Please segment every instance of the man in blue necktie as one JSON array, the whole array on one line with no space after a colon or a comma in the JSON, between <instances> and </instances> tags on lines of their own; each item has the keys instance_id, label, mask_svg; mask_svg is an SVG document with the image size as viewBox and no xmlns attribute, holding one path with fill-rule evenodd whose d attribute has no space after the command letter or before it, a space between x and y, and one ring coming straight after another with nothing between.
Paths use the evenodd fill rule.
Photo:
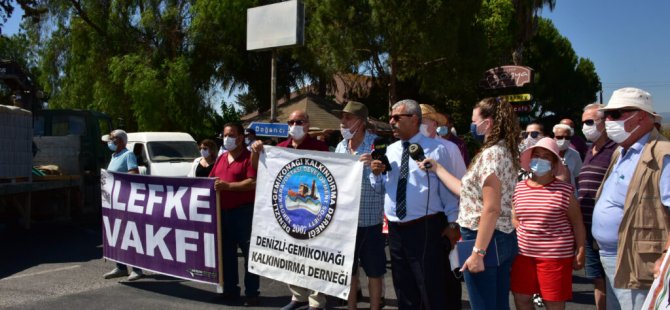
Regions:
<instances>
[{"instance_id":1,"label":"man in blue necktie","mask_svg":"<svg viewBox=\"0 0 670 310\"><path fill-rule=\"evenodd\" d=\"M444 292L444 273L442 235L452 238L457 238L456 228L445 227L445 222L455 222L458 215L458 200L439 180L435 175L420 169L410 155L409 148L410 144L419 144L423 149L426 157L434 158L442 164L448 166L447 160L448 156L446 148L438 142L421 134L419 128L422 121L420 105L415 100L402 100L393 105L390 121L394 135L399 140L388 147L386 154L392 169L383 176L384 164L378 160L371 161L370 184L377 190L385 190L384 210L389 222L389 240L394 286L398 300L399 309L443 309L447 308Z\"/></svg>"}]
</instances>

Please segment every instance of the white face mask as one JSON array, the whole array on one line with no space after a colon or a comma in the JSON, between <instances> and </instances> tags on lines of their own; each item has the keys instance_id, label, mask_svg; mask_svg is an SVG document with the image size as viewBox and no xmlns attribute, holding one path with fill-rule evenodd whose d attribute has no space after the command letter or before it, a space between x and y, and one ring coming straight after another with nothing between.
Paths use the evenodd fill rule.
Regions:
<instances>
[{"instance_id":1,"label":"white face mask","mask_svg":"<svg viewBox=\"0 0 670 310\"><path fill-rule=\"evenodd\" d=\"M420 127L420 133L427 137L431 136L430 135L428 132L428 125L424 124L421 124Z\"/></svg>"},{"instance_id":2,"label":"white face mask","mask_svg":"<svg viewBox=\"0 0 670 310\"><path fill-rule=\"evenodd\" d=\"M566 150L569 146L570 144L570 140L566 139L560 139L555 141L560 151L562 151Z\"/></svg>"},{"instance_id":3,"label":"white face mask","mask_svg":"<svg viewBox=\"0 0 670 310\"><path fill-rule=\"evenodd\" d=\"M224 137L223 144L224 148L228 151L230 151L234 150L237 146L236 142L236 138L228 137Z\"/></svg>"},{"instance_id":4,"label":"white face mask","mask_svg":"<svg viewBox=\"0 0 670 310\"><path fill-rule=\"evenodd\" d=\"M350 128L344 128L342 124L340 124L340 131L342 136L344 140L349 140L353 138L353 137L357 131L356 129L353 133ZM351 127L356 127L358 124L358 122L357 122Z\"/></svg>"},{"instance_id":5,"label":"white face mask","mask_svg":"<svg viewBox=\"0 0 670 310\"><path fill-rule=\"evenodd\" d=\"M200 153L202 157L206 158L210 157L208 156L210 155L208 150L207 149L204 149L200 150Z\"/></svg>"},{"instance_id":6,"label":"white face mask","mask_svg":"<svg viewBox=\"0 0 670 310\"><path fill-rule=\"evenodd\" d=\"M304 136L305 135L303 127L300 125L294 125L289 128L289 135L295 140L301 140Z\"/></svg>"},{"instance_id":7,"label":"white face mask","mask_svg":"<svg viewBox=\"0 0 670 310\"><path fill-rule=\"evenodd\" d=\"M609 121L605 122L606 131L609 138L613 141L618 144L622 143L628 139L632 133L636 131L639 127L639 125L634 129L630 132L625 131L625 122L632 118L638 112L636 112L625 120Z\"/></svg>"},{"instance_id":8,"label":"white face mask","mask_svg":"<svg viewBox=\"0 0 670 310\"><path fill-rule=\"evenodd\" d=\"M593 125L589 126L585 124L583 126L582 131L588 141L594 142L598 140L603 132L598 131L596 122Z\"/></svg>"}]
</instances>

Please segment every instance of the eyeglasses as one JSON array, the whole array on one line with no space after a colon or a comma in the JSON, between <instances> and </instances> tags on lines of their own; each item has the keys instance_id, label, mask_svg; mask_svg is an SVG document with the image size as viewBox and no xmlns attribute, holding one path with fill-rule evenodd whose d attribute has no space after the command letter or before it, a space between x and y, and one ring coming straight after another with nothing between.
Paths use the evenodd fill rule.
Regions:
<instances>
[{"instance_id":1,"label":"eyeglasses","mask_svg":"<svg viewBox=\"0 0 670 310\"><path fill-rule=\"evenodd\" d=\"M588 126L593 126L593 125L601 122L601 120L599 119L593 120L595 119L586 119L588 120L583 120L582 123Z\"/></svg>"},{"instance_id":2,"label":"eyeglasses","mask_svg":"<svg viewBox=\"0 0 670 310\"><path fill-rule=\"evenodd\" d=\"M638 109L621 109L619 110L606 110L605 109L604 114L606 118L609 117L613 120L617 120L621 118L623 114L634 111L638 111Z\"/></svg>"},{"instance_id":3,"label":"eyeglasses","mask_svg":"<svg viewBox=\"0 0 670 310\"><path fill-rule=\"evenodd\" d=\"M521 134L524 139L528 137L530 133L531 138L535 139L536 138L539 136L540 132L538 131L532 131L530 132L522 132Z\"/></svg>"},{"instance_id":4,"label":"eyeglasses","mask_svg":"<svg viewBox=\"0 0 670 310\"><path fill-rule=\"evenodd\" d=\"M294 124L300 126L301 126L307 121L303 120L289 120L287 121L288 125L293 126Z\"/></svg>"},{"instance_id":5,"label":"eyeglasses","mask_svg":"<svg viewBox=\"0 0 670 310\"><path fill-rule=\"evenodd\" d=\"M571 138L569 135L561 136L563 135L555 135L554 138L556 140L563 140L563 139L567 140Z\"/></svg>"},{"instance_id":6,"label":"eyeglasses","mask_svg":"<svg viewBox=\"0 0 670 310\"><path fill-rule=\"evenodd\" d=\"M412 114L398 114L394 115L391 115L390 118L396 122L397 122L401 119L400 118L404 116L405 117L410 117L414 115Z\"/></svg>"}]
</instances>

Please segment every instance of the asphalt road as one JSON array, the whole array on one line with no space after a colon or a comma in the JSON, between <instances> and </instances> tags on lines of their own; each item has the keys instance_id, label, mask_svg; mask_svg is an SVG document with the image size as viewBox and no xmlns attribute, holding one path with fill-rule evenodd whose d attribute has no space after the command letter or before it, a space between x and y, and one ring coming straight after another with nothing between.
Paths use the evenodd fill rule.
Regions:
<instances>
[{"instance_id":1,"label":"asphalt road","mask_svg":"<svg viewBox=\"0 0 670 310\"><path fill-rule=\"evenodd\" d=\"M134 282L128 282L123 278L104 280L101 275L113 268L115 264L102 260L101 229L94 225L83 226L67 222L43 222L34 224L32 229L27 231L12 225L0 224L0 303L1 309L180 309L243 309L243 300L225 302L218 297L214 286L153 274ZM279 309L291 299L286 284L262 278L260 306L251 309ZM573 301L567 304L567 309L594 309L592 287L579 271L573 274ZM386 309L397 309L389 270L386 276ZM337 298L328 298L328 308L346 309ZM462 309L469 309L466 290L463 285ZM365 298L358 306L362 309L370 308ZM511 295L509 304L513 306ZM368 296L365 288L364 295Z\"/></svg>"}]
</instances>

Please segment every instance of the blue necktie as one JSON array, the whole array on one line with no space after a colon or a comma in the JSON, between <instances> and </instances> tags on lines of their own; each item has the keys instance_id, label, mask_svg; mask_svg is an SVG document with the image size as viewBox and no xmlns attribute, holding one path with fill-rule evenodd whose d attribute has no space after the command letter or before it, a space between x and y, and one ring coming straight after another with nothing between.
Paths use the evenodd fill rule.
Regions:
<instances>
[{"instance_id":1,"label":"blue necktie","mask_svg":"<svg viewBox=\"0 0 670 310\"><path fill-rule=\"evenodd\" d=\"M408 147L410 143L406 141L407 142L403 142L403 148L401 164L400 173L400 177L398 183L396 197L396 216L401 220L405 218L406 214L406 199L407 181L409 170L409 156Z\"/></svg>"}]
</instances>

